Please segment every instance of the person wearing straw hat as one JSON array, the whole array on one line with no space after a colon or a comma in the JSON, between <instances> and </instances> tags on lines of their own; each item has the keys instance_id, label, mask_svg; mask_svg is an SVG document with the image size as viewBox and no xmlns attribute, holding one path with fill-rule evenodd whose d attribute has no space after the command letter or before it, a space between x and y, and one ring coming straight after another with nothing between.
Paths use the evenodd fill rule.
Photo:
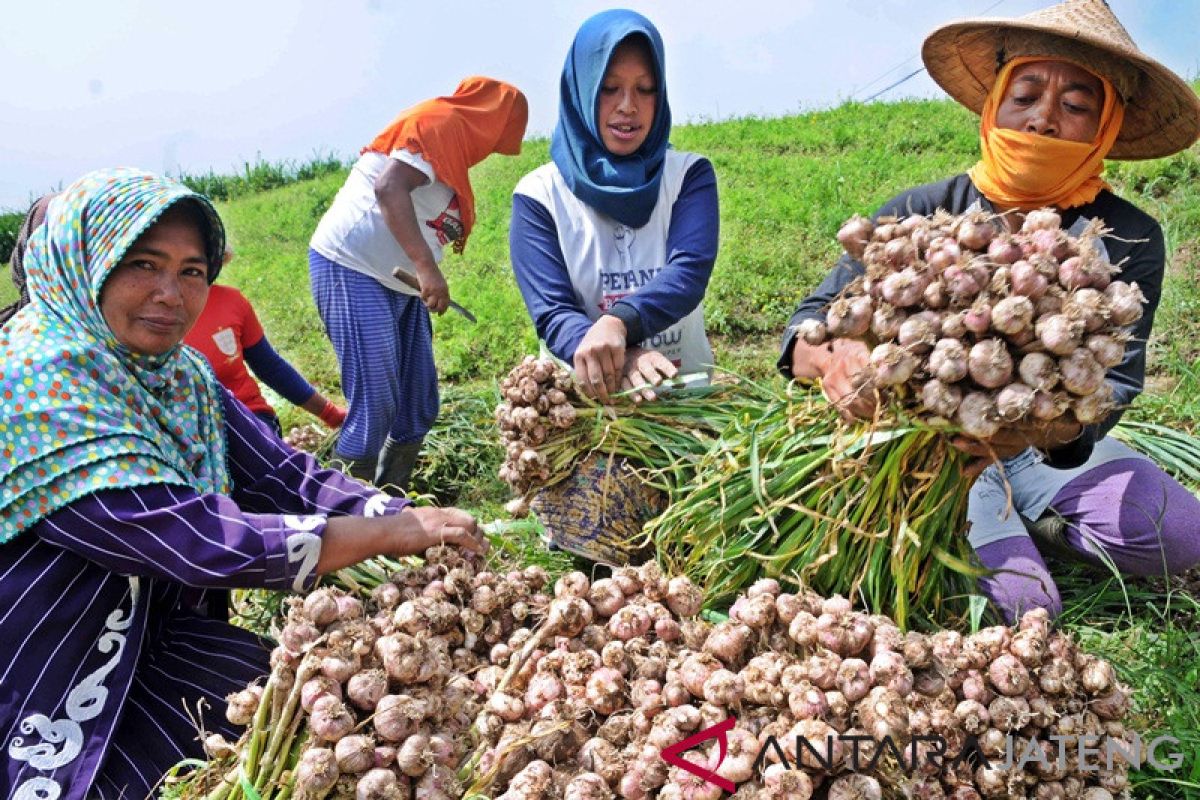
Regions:
<instances>
[{"instance_id":1,"label":"person wearing straw hat","mask_svg":"<svg viewBox=\"0 0 1200 800\"><path fill-rule=\"evenodd\" d=\"M1092 220L1100 220L1111 232L1102 240L1110 263L1120 265L1122 281L1136 282L1145 296L1144 314L1133 330L1124 360L1106 374L1118 409L1100 424L1083 426L1070 419L1037 429L1007 429L986 443L959 438L955 444L980 460L997 456L1003 464L984 467L970 490L968 536L983 567L991 571L979 585L1009 621L1034 605L1058 613L1062 603L1043 554L1107 564L1127 574L1179 573L1200 561L1200 501L1147 458L1106 435L1143 388L1147 342L1161 293L1166 257L1163 230L1153 218L1114 194L1102 177L1104 159L1144 159L1168 156L1190 146L1200 133L1200 101L1186 82L1140 51L1103 0L1070 0L1017 19L971 19L940 26L925 40L921 55L930 74L953 98L981 116L981 159L967 173L905 192L884 205L878 215L981 210L999 215L996 223L1018 229L1025 212L1046 206L1057 209L1067 230L1076 235ZM846 255L815 291L800 304L789 325L778 366L787 377L821 380L826 394L846 416L869 417L874 401L856 390L855 377L867 363L868 351L863 343L841 340L815 347L798 340L794 326L818 315L863 268Z\"/></svg>"}]
</instances>

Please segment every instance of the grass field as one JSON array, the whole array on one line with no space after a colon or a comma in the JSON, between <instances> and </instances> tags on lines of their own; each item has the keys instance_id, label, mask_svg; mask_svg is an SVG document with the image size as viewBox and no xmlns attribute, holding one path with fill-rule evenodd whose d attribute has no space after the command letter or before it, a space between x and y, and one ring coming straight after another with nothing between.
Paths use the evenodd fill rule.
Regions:
<instances>
[{"instance_id":1,"label":"grass field","mask_svg":"<svg viewBox=\"0 0 1200 800\"><path fill-rule=\"evenodd\" d=\"M771 376L778 337L791 308L820 277L838 253L833 233L849 214L870 211L902 189L964 170L978 157L974 117L954 104L935 101L913 101L889 104L849 104L831 110L777 119L746 119L676 127L674 146L708 155L717 170L721 199L721 250L704 307L720 365L757 377ZM184 176L190 183L215 195L238 255L221 280L242 289L253 301L275 346L318 384L337 394L336 370L307 289L306 241L346 174L332 156L318 156L308 165L247 164L242 174ZM534 139L519 157L494 156L473 171L480 219L464 255L448 254L443 266L456 299L480 313L479 327L450 314L435 320L438 364L445 381L470 387L489 383L537 344L507 261L507 233L511 189L521 175L548 159L548 142ZM1194 149L1169 159L1112 165L1108 175L1117 191L1162 220L1171 254L1167 285L1151 345L1151 390L1139 402L1139 411L1190 425L1197 400L1197 287L1194 275L1200 260L1200 151ZM6 273L0 276L0 302L11 296Z\"/></svg>"},{"instance_id":2,"label":"grass field","mask_svg":"<svg viewBox=\"0 0 1200 800\"><path fill-rule=\"evenodd\" d=\"M672 138L676 148L698 151L713 160L721 190L721 251L704 307L720 365L749 376L772 379L778 339L791 308L819 279L838 252L833 233L851 213L867 213L904 188L962 171L977 158L977 124L967 112L947 102L914 101L891 104L856 105L780 119L745 119L677 127ZM487 442L485 411L494 398L494 384L523 354L535 351L536 341L506 258L510 191L520 176L548 159L548 142L536 139L516 158L494 156L473 172L480 221L463 256L449 255L443 265L455 297L480 317L476 327L451 314L434 321L438 364L450 391L438 453L461 483L480 476L463 500L490 517L504 498L501 485L490 478L497 450ZM1200 636L1196 632L1197 604L1192 594L1162 580L1126 584L1073 572L1062 579L1067 624L1120 666L1122 677L1137 689L1137 730L1167 732L1180 739L1186 762L1174 772L1139 772L1135 798L1200 797ZM317 157L311 165L247 167L245 176L188 176L215 195L238 255L221 280L240 288L253 301L274 346L324 391L338 396L337 368L309 295L306 252L308 238L343 179L345 168L330 157ZM1200 264L1200 150L1195 148L1169 159L1112 166L1108 176L1117 191L1157 217L1166 231L1170 260L1164 296L1151 342L1149 386L1130 413L1191 430L1200 416L1200 300L1195 272ZM5 271L0 277L0 302L10 302L12 291ZM307 422L303 413L281 406L285 423ZM528 557L537 546L519 541L509 546Z\"/></svg>"}]
</instances>

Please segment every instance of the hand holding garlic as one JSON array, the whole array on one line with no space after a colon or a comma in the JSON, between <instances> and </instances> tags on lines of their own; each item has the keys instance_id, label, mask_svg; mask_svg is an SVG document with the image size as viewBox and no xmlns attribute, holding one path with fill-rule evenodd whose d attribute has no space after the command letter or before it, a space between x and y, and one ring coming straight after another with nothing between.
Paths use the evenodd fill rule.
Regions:
<instances>
[{"instance_id":1,"label":"hand holding garlic","mask_svg":"<svg viewBox=\"0 0 1200 800\"><path fill-rule=\"evenodd\" d=\"M317 574L326 574L380 555L403 556L421 553L430 547L448 545L479 554L486 553L488 545L474 518L462 509L408 506L398 514L379 517L338 516L329 518L321 543L320 555L316 567Z\"/></svg>"},{"instance_id":2,"label":"hand holding garlic","mask_svg":"<svg viewBox=\"0 0 1200 800\"><path fill-rule=\"evenodd\" d=\"M608 403L610 395L618 391L625 362L626 338L625 325L617 316L604 315L591 326L578 346L574 356L574 364L578 384L584 392L604 403Z\"/></svg>"},{"instance_id":3,"label":"hand holding garlic","mask_svg":"<svg viewBox=\"0 0 1200 800\"><path fill-rule=\"evenodd\" d=\"M1076 237L1061 227L1062 217L1051 208L1027 212L1018 232L1007 234L994 225L1003 218L978 211L955 216L941 210L930 216L851 218L837 234L848 255L860 261L862 274L846 285L821 318L807 318L797 325L791 364L794 378L823 379L824 391L845 418L870 417L880 399L898 403L915 416L950 422L982 444L963 449L972 454L1005 457L1031 445L1050 450L1077 437L1082 426L1101 422L1115 410L1114 390L1105 375L1125 360L1132 325L1140 319L1148 300L1136 284L1112 279L1120 270L1110 263L1101 239L1107 232L1101 220L1094 220Z\"/></svg>"},{"instance_id":4,"label":"hand holding garlic","mask_svg":"<svg viewBox=\"0 0 1200 800\"><path fill-rule=\"evenodd\" d=\"M984 440L968 436L955 436L951 444L961 451L982 461L978 464L972 464L967 471L976 475L995 459L1004 459L1013 457L1031 446L1044 452L1062 447L1081 435L1082 426L1077 422L1064 416L1050 421L1030 423L1002 428L996 434Z\"/></svg>"},{"instance_id":5,"label":"hand holding garlic","mask_svg":"<svg viewBox=\"0 0 1200 800\"><path fill-rule=\"evenodd\" d=\"M820 378L823 391L829 400L847 420L872 418L876 409L877 401L875 393L867 378L870 374L870 349L862 341L851 339L834 339L825 344L811 346L801 339L797 341L793 356L793 373L799 378Z\"/></svg>"},{"instance_id":6,"label":"hand holding garlic","mask_svg":"<svg viewBox=\"0 0 1200 800\"><path fill-rule=\"evenodd\" d=\"M478 554L486 553L488 544L472 515L458 508L417 507L413 506L390 518L393 522L393 548L389 554L397 557L419 554L431 547L449 544Z\"/></svg>"},{"instance_id":7,"label":"hand holding garlic","mask_svg":"<svg viewBox=\"0 0 1200 800\"><path fill-rule=\"evenodd\" d=\"M658 386L676 375L677 369L673 363L658 351L637 347L626 350L622 375L621 390L642 389L631 395L634 402L651 401L656 398L656 393L649 387Z\"/></svg>"}]
</instances>

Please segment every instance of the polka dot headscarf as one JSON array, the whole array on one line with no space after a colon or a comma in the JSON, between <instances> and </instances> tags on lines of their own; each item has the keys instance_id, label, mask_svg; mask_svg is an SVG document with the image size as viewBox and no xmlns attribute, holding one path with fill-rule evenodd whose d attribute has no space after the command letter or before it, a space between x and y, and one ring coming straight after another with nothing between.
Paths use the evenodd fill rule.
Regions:
<instances>
[{"instance_id":1,"label":"polka dot headscarf","mask_svg":"<svg viewBox=\"0 0 1200 800\"><path fill-rule=\"evenodd\" d=\"M45 223L32 234L26 256L26 270L31 302L0 329L0 541L8 541L57 509L98 490L162 483L189 486L202 493L229 491L220 389L203 357L183 345L155 357L131 352L117 341L100 312L99 297L106 279L132 243L177 201L197 203L207 223L204 233L210 280L216 277L224 247L223 226L208 200L175 181L133 169L121 168L88 173L51 202Z\"/></svg>"}]
</instances>

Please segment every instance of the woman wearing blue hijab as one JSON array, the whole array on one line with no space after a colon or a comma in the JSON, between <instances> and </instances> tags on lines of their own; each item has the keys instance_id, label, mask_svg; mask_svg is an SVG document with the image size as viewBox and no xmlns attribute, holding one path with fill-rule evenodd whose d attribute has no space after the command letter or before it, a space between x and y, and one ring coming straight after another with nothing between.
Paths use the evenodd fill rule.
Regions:
<instances>
[{"instance_id":1,"label":"woman wearing blue hijab","mask_svg":"<svg viewBox=\"0 0 1200 800\"><path fill-rule=\"evenodd\" d=\"M640 398L654 397L649 388L681 372L710 370L713 356L704 329L702 301L717 253L719 217L715 174L707 158L669 148L670 119L661 36L649 20L630 10L609 10L589 18L579 29L568 54L561 78L559 119L551 141L551 161L523 177L514 191L510 251L518 284L540 338L555 355L573 365L583 389L605 402L616 390L645 387Z\"/></svg>"}]
</instances>

